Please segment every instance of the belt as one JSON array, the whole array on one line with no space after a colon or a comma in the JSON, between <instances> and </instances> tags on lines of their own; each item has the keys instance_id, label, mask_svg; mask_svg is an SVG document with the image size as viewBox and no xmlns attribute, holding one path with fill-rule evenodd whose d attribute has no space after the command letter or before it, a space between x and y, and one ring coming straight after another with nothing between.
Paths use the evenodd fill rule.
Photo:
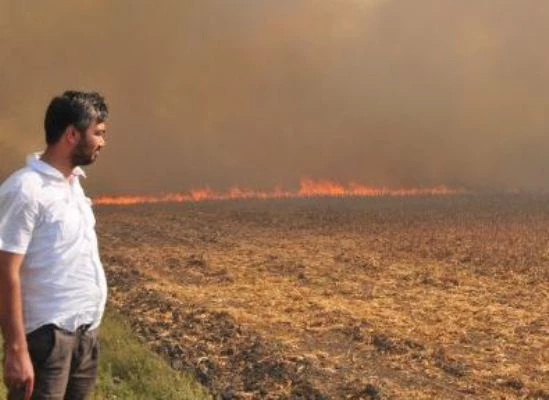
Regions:
<instances>
[{"instance_id":1,"label":"belt","mask_svg":"<svg viewBox=\"0 0 549 400\"><path fill-rule=\"evenodd\" d=\"M79 326L76 331L77 333L81 333L81 334L86 332L91 328L92 324L90 323L88 324L84 324Z\"/></svg>"},{"instance_id":2,"label":"belt","mask_svg":"<svg viewBox=\"0 0 549 400\"><path fill-rule=\"evenodd\" d=\"M54 324L48 324L43 326L42 328L51 328L62 332L66 334L73 335L79 335L84 334L89 331L92 325L91 323L87 324L83 324L77 327L75 331L74 332L61 328Z\"/></svg>"}]
</instances>

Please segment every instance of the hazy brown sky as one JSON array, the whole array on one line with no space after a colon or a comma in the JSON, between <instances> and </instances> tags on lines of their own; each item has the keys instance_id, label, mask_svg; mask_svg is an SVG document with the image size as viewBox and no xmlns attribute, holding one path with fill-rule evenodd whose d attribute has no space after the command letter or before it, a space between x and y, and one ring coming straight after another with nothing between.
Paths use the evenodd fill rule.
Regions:
<instances>
[{"instance_id":1,"label":"hazy brown sky","mask_svg":"<svg viewBox=\"0 0 549 400\"><path fill-rule=\"evenodd\" d=\"M364 184L397 186L445 184L487 188L549 189L549 54L544 46L549 35L549 2L545 0L230 0L99 1L79 2L64 0L0 0L0 179L22 163L26 153L43 148L42 116L48 100L68 88L95 89L106 95L111 111L109 142L98 163L89 168L88 189L92 194L179 191L206 186L221 191L234 184L263 190L278 185L294 188L301 177L359 182Z\"/></svg>"}]
</instances>

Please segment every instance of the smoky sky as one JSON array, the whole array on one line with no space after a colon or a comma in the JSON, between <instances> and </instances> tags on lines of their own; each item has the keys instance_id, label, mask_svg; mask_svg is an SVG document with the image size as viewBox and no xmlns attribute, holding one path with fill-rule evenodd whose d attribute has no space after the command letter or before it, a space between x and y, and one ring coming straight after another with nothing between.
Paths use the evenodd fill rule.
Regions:
<instances>
[{"instance_id":1,"label":"smoky sky","mask_svg":"<svg viewBox=\"0 0 549 400\"><path fill-rule=\"evenodd\" d=\"M24 163L25 154L44 148L43 115L49 99L67 89L98 90L106 96L110 109L108 144L96 164L88 168L87 190L93 194L172 192L207 186L219 192L235 185L263 190L277 186L293 189L302 177L394 187L445 185L473 188L538 190L549 188L549 54L544 47L549 34L549 1L540 0L265 0L62 1L0 0L0 179Z\"/></svg>"}]
</instances>

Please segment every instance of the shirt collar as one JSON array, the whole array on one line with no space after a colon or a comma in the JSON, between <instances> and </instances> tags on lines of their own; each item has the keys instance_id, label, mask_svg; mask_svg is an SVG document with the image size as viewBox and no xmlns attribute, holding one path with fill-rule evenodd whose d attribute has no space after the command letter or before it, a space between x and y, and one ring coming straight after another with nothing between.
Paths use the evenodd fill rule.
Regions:
<instances>
[{"instance_id":1,"label":"shirt collar","mask_svg":"<svg viewBox=\"0 0 549 400\"><path fill-rule=\"evenodd\" d=\"M34 170L38 172L53 178L58 179L66 180L63 174L58 170L52 166L45 162L40 159L41 154L42 155L41 151L36 153L33 153L27 156L27 165ZM86 175L82 168L78 167L75 167L72 172L73 176L86 178Z\"/></svg>"}]
</instances>

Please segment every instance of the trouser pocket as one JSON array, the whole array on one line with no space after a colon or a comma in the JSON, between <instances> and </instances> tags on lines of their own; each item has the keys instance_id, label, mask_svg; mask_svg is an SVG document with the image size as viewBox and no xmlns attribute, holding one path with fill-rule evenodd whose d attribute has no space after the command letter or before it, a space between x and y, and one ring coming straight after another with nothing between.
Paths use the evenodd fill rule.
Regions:
<instances>
[{"instance_id":1,"label":"trouser pocket","mask_svg":"<svg viewBox=\"0 0 549 400\"><path fill-rule=\"evenodd\" d=\"M27 334L27 344L32 362L35 369L39 369L50 356L55 346L55 326L50 324L49 325L45 325Z\"/></svg>"}]
</instances>

